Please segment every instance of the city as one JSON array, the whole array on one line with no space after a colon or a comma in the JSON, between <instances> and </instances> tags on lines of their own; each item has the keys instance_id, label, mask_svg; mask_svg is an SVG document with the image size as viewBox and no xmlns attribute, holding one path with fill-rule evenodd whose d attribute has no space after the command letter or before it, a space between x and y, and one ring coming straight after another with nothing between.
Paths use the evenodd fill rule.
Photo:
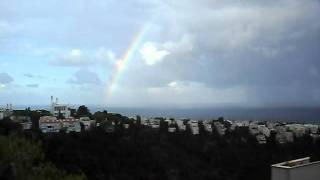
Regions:
<instances>
[{"instance_id":1,"label":"city","mask_svg":"<svg viewBox=\"0 0 320 180\"><path fill-rule=\"evenodd\" d=\"M0 130L1 134L12 134L21 128L20 134L28 138L40 140L47 146L54 142L55 137L65 138L86 136L90 136L96 140L103 137L109 139L109 143L118 138L127 138L128 143L140 135L137 141L147 138L158 143L177 143L179 144L169 146L175 146L185 142L186 149L190 148L197 152L204 146L199 155L203 156L212 151L210 149L216 147L219 143L219 148L224 149L223 146L230 146L236 149L232 150L236 152L244 147L251 151L257 149L258 152L267 154L271 152L277 154L282 153L274 151L284 150L290 148L296 149L296 151L290 152L286 151L282 152L287 154L283 157L273 157L274 160L257 160L257 164L271 163L264 166L262 171L265 176L260 179L281 180L285 177L291 180L301 177L318 177L317 173L320 167L320 161L314 162L316 156L320 156L317 149L320 144L320 124L307 123L255 121L244 120L228 120L221 117L209 120L195 120L184 118L156 117L152 118L145 118L138 115L134 117L127 117L117 113L107 112L107 110L91 113L89 109L84 105L80 106L76 109L72 109L68 104L60 104L57 97L54 101L52 96L49 110L31 110L29 107L24 110L15 110L10 103L0 110ZM81 166L86 175L79 176L83 178L87 176L90 179L101 179L90 173L96 171L85 168ZM48 149L46 153L57 163L65 163L64 157L58 161L51 151L54 149ZM163 177L168 179L181 177L177 168L175 173L171 172ZM296 171L296 166L306 168L302 171L298 170L294 176L284 175ZM300 147L307 146L315 150L301 152ZM286 158L302 158L303 154L306 156L312 156L312 160L308 157L294 161ZM61 166L66 170L74 174L79 171L70 170L65 164ZM61 145L61 147L54 147L67 152L68 146ZM133 175L136 177L147 178L152 178L138 174ZM4 172L0 173L0 177L7 177ZM239 171L238 177L245 175ZM246 154L242 156L247 158L246 152L240 152ZM227 159L222 151L222 157ZM287 164L291 164L289 166L292 170L287 168ZM223 177L223 175L214 175L217 177ZM158 142L157 137L163 139ZM187 175L187 179L194 176ZM94 146L100 145L93 142ZM285 162L278 164L280 160ZM258 177L252 175L253 179ZM140 146L150 146L145 144ZM109 146L103 148L107 150ZM184 160L179 160L181 164ZM17 175L11 174L11 176L19 176ZM83 150L78 149L79 153ZM125 161L121 163L130 163ZM93 135L97 133L101 135Z\"/></svg>"},{"instance_id":2,"label":"city","mask_svg":"<svg viewBox=\"0 0 320 180\"><path fill-rule=\"evenodd\" d=\"M127 0L123 1L111 0L27 0L0 0L0 180L320 180L320 0Z\"/></svg>"}]
</instances>

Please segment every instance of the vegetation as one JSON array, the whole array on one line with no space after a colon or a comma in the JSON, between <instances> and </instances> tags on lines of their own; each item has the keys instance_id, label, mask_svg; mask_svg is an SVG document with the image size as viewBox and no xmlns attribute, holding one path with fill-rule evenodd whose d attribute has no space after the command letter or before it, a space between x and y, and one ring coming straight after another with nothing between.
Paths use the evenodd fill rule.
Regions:
<instances>
[{"instance_id":1,"label":"vegetation","mask_svg":"<svg viewBox=\"0 0 320 180\"><path fill-rule=\"evenodd\" d=\"M39 143L29 141L24 138L22 138L15 136L12 135L8 136L0 136L0 179L17 180L45 180L43 179L52 180L60 179L65 180L82 180L86 179L83 174L79 175L69 175L62 171L56 168L52 163L46 162L44 158L45 156L43 152Z\"/></svg>"},{"instance_id":2,"label":"vegetation","mask_svg":"<svg viewBox=\"0 0 320 180\"><path fill-rule=\"evenodd\" d=\"M99 117L101 122L104 116L109 119L100 126L87 131L80 133L69 133L43 134L38 131L22 132L19 127L8 122L0 124L0 133L7 136L1 136L0 140L1 152L0 159L1 175L5 174L3 170L13 161L17 168L15 178L19 179L23 175L35 179L85 179L84 175L89 179L143 180L152 179L167 180L175 179L188 180L201 179L222 180L270 180L270 165L275 163L307 156L311 156L315 160L320 160L320 141L315 141L309 136L296 138L295 143L277 144L272 136L265 145L259 145L254 137L250 135L247 128L237 128L234 132L227 131L226 135L222 137L216 132L210 133L204 131L203 124L199 123L200 135L191 135L190 128L183 132L169 133L167 123L161 118L159 129L154 129L142 125L140 116L136 122L118 114L113 114L105 112L94 113L94 118ZM114 133L106 132L105 126L114 126ZM124 128L124 123L129 125L128 129ZM13 133L18 134L14 136L7 135ZM79 175L68 175L70 174L81 174ZM37 174L34 172L42 172Z\"/></svg>"}]
</instances>

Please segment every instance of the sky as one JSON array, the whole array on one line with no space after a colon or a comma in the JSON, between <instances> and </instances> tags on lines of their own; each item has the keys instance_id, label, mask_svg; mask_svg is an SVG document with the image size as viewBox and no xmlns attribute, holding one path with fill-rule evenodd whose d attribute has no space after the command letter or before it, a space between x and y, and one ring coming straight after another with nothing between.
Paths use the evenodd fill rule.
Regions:
<instances>
[{"instance_id":1,"label":"sky","mask_svg":"<svg viewBox=\"0 0 320 180\"><path fill-rule=\"evenodd\" d=\"M314 107L320 105L320 0L314 0L196 0L129 0L125 1L111 0L27 0L12 0L8 1L0 1L0 104L49 104L51 95L59 98L60 102L72 104L96 104L117 107L282 107Z\"/></svg>"}]
</instances>

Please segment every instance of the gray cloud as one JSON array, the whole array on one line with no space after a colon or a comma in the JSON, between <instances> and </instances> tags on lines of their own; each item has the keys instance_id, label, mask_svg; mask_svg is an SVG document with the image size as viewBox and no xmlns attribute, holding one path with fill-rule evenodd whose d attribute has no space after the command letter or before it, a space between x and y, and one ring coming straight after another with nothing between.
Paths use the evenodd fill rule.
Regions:
<instances>
[{"instance_id":1,"label":"gray cloud","mask_svg":"<svg viewBox=\"0 0 320 180\"><path fill-rule=\"evenodd\" d=\"M29 73L25 73L24 76L30 78L34 78L34 75Z\"/></svg>"},{"instance_id":2,"label":"gray cloud","mask_svg":"<svg viewBox=\"0 0 320 180\"><path fill-rule=\"evenodd\" d=\"M74 77L67 81L68 83L75 84L80 84L78 85L85 84L93 84L97 85L101 84L101 80L100 79L96 73L88 70L89 69L79 69L74 75Z\"/></svg>"},{"instance_id":3,"label":"gray cloud","mask_svg":"<svg viewBox=\"0 0 320 180\"><path fill-rule=\"evenodd\" d=\"M18 4L7 1L0 2L0 14L4 37L0 44L0 52L15 52L20 46L15 42L37 42L36 47L53 47L57 50L45 57L51 65L81 68L68 82L72 84L103 84L95 72L106 73L106 77L112 73L114 64L126 51L134 36L147 24L151 24L151 28L143 35L141 47L147 42L155 44L156 49L146 56L142 57L138 49L121 74L121 81L117 82L118 95L116 101L125 104L129 101L146 104L150 101L164 105L168 102L180 105L185 103L196 104L200 101L207 104L239 102L238 104L267 106L278 105L319 105L320 101L320 49L320 24L319 20L320 12L320 2L316 0L303 1L299 0L285 0L263 1L259 0L245 1L232 0L228 1L214 0L181 0L177 1L165 0L99 1L92 2L71 0L67 2L22 2ZM61 76L65 76L75 69L67 68L61 71ZM172 82L176 82L181 88L172 89L167 86ZM155 58L151 66L147 66L145 58ZM11 27L20 27L14 36L8 36L13 32ZM66 10L57 13L61 7ZM96 71L88 71L87 66ZM105 64L106 59L112 60ZM102 60L104 65L97 60Z\"/></svg>"},{"instance_id":4,"label":"gray cloud","mask_svg":"<svg viewBox=\"0 0 320 180\"><path fill-rule=\"evenodd\" d=\"M39 86L39 84L27 84L26 86L30 88L38 88Z\"/></svg>"},{"instance_id":5,"label":"gray cloud","mask_svg":"<svg viewBox=\"0 0 320 180\"><path fill-rule=\"evenodd\" d=\"M8 84L14 81L14 80L9 74L5 73L0 73L0 84Z\"/></svg>"},{"instance_id":6,"label":"gray cloud","mask_svg":"<svg viewBox=\"0 0 320 180\"><path fill-rule=\"evenodd\" d=\"M129 70L130 72L123 84L139 84L143 86L165 86L173 80L205 83L209 87L213 89L227 89L235 87L242 87L251 95L249 104L272 105L314 105L320 102L314 97L318 97L320 87L319 83L320 57L320 41L320 24L318 20L320 9L320 1L294 1L281 0L269 2L255 1L251 2L199 1L195 2L187 1L183 3L169 2L161 6L157 5L152 12L162 17L157 26L164 29L159 31L161 39L156 40L157 43L162 43L164 48L167 41L171 41L175 45L181 44L182 36L189 36L193 48L188 51L166 48L171 53L160 63L147 69L143 66L137 66ZM187 45L178 49L190 49Z\"/></svg>"},{"instance_id":7,"label":"gray cloud","mask_svg":"<svg viewBox=\"0 0 320 180\"><path fill-rule=\"evenodd\" d=\"M24 73L26 74L22 74L26 77L32 79L41 79L45 78L41 75L29 73Z\"/></svg>"}]
</instances>

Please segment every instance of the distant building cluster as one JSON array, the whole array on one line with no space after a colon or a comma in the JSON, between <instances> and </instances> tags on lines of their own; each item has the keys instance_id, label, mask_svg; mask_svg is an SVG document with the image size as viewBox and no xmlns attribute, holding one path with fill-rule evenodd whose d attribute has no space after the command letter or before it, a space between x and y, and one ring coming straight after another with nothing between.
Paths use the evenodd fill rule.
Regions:
<instances>
[{"instance_id":1,"label":"distant building cluster","mask_svg":"<svg viewBox=\"0 0 320 180\"><path fill-rule=\"evenodd\" d=\"M95 120L92 120L88 117L83 117L75 118L71 116L71 109L69 105L63 104L58 104L58 97L54 102L51 95L51 100L50 115L41 116L38 123L40 130L44 133L54 133L62 131L68 132L81 132L81 130L88 130L92 127L96 125ZM32 122L30 116L24 114L29 110L13 110L12 105L7 103L6 108L0 108L0 120L8 118L13 122L20 124L23 130L28 130L32 128ZM38 112L42 112L39 109Z\"/></svg>"},{"instance_id":2,"label":"distant building cluster","mask_svg":"<svg viewBox=\"0 0 320 180\"><path fill-rule=\"evenodd\" d=\"M199 125L201 124L206 132L211 133L214 131L221 136L225 135L227 131L231 132L239 128L247 128L250 134L255 137L259 144L266 144L268 139L271 135L275 135L275 138L278 143L281 144L293 142L295 137L301 137L305 135L309 135L315 139L320 138L320 126L317 124L307 124L289 123L269 122L247 121L235 121L225 120L221 121L213 120L212 121L208 120L201 121L186 119L167 119L163 120L168 124L168 132L185 131L189 128L193 135L199 135ZM160 122L161 118L152 118L148 119L143 119L142 122L143 125L156 129L160 127Z\"/></svg>"},{"instance_id":3,"label":"distant building cluster","mask_svg":"<svg viewBox=\"0 0 320 180\"><path fill-rule=\"evenodd\" d=\"M82 117L78 119L71 117L63 119L57 119L57 117L53 116L41 116L39 122L39 126L40 130L44 133L54 133L59 132L63 130L67 133L72 132L81 132L82 128L84 130L88 130L90 127L95 126L95 120L90 120L90 118L86 117Z\"/></svg>"},{"instance_id":4,"label":"distant building cluster","mask_svg":"<svg viewBox=\"0 0 320 180\"><path fill-rule=\"evenodd\" d=\"M65 131L66 133L73 132L81 132L81 130L87 130L91 127L95 126L96 125L95 120L91 120L89 117L85 117L75 118L71 116L71 108L66 104L59 104L58 102L58 98L54 101L52 95L51 98L51 116L44 116L40 117L39 122L39 129L44 133L54 133L62 131Z\"/></svg>"},{"instance_id":5,"label":"distant building cluster","mask_svg":"<svg viewBox=\"0 0 320 180\"><path fill-rule=\"evenodd\" d=\"M156 118L139 118L140 123L142 126L149 127L152 129L159 129L165 127L168 133L174 133L187 131L196 136L202 132L212 133L214 132L220 136L224 136L238 129L244 129L256 139L259 144L266 144L271 135L279 144L289 143L294 141L294 139L308 135L315 139L320 138L320 128L319 124L309 124L270 122L246 121L232 121L221 118L217 120L201 120L201 121L183 118L176 119L172 118L154 117ZM111 117L115 117L119 121L104 119L98 123L86 116L74 117L71 112L71 107L66 104L60 104L57 97L54 102L54 99L51 95L51 102L50 111L46 114L42 114L37 125L43 133L56 133L62 131L69 133L70 132L80 132L84 130L88 130L94 126L102 126L107 133L114 133L116 124L120 122L123 129L129 129L131 123L137 123L138 119L134 117L127 118L115 113L107 113ZM7 103L6 108L0 108L0 119L8 118L12 121L20 124L24 130L32 129L31 117L25 112L32 112L29 110L13 110L12 105Z\"/></svg>"}]
</instances>

